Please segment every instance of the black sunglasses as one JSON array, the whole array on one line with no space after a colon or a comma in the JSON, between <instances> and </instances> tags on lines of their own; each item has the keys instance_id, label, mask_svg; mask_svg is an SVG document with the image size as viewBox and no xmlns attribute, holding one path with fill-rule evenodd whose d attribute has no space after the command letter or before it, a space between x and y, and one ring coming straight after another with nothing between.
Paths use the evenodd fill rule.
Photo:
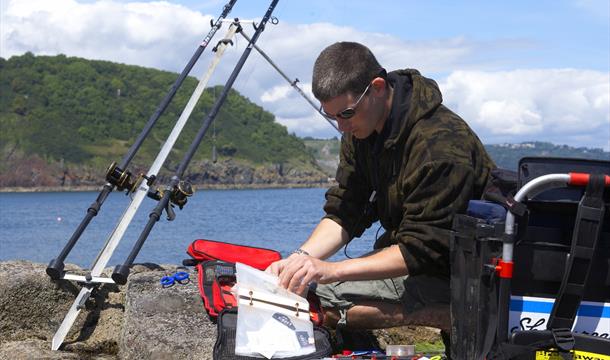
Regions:
<instances>
[{"instance_id":1,"label":"black sunglasses","mask_svg":"<svg viewBox=\"0 0 610 360\"><path fill-rule=\"evenodd\" d=\"M358 99L354 105L347 108L339 112L334 116L329 114L325 112L325 111L320 104L320 111L326 118L330 120L335 121L339 118L346 120L350 119L355 115L357 107L368 91L372 83L372 81L365 89Z\"/></svg>"},{"instance_id":2,"label":"black sunglasses","mask_svg":"<svg viewBox=\"0 0 610 360\"><path fill-rule=\"evenodd\" d=\"M321 114L331 121L335 121L339 118L346 120L350 119L355 115L357 107L366 94L370 88L372 84L372 80L371 80L354 105L350 106L334 115L334 116L325 112L321 104L319 110ZM387 75L386 70L382 69L377 77L381 77L386 79Z\"/></svg>"}]
</instances>

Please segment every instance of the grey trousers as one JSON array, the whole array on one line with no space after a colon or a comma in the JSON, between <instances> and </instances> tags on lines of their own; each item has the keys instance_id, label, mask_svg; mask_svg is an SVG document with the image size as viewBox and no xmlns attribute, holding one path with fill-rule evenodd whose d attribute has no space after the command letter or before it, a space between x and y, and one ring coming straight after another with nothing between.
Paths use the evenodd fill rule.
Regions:
<instances>
[{"instance_id":1,"label":"grey trousers","mask_svg":"<svg viewBox=\"0 0 610 360\"><path fill-rule=\"evenodd\" d=\"M341 317L338 325L346 325L345 313L348 309L364 301L375 301L398 304L402 304L406 314L411 313L432 304L450 304L450 291L449 280L425 275L405 276L381 280L349 281L318 285L315 292L319 297L323 308L339 310Z\"/></svg>"}]
</instances>

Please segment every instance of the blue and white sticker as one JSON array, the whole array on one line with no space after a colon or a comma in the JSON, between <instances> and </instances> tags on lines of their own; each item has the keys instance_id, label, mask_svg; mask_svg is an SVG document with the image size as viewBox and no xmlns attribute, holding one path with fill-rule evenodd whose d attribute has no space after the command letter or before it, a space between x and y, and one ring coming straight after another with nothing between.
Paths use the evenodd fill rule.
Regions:
<instances>
[{"instance_id":1,"label":"blue and white sticker","mask_svg":"<svg viewBox=\"0 0 610 360\"><path fill-rule=\"evenodd\" d=\"M515 296L511 296L509 320L509 332L528 330L546 330L547 322L553 307L554 299L537 297ZM610 336L610 303L592 302L583 301L580 306L572 329L574 332L609 338Z\"/></svg>"}]
</instances>

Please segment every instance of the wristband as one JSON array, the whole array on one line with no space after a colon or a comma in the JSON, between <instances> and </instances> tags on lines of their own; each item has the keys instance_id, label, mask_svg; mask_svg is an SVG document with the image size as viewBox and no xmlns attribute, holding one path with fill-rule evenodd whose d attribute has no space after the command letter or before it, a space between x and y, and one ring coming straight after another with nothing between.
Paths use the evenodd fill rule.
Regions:
<instances>
[{"instance_id":1,"label":"wristband","mask_svg":"<svg viewBox=\"0 0 610 360\"><path fill-rule=\"evenodd\" d=\"M310 254L306 251L300 248L299 248L295 250L291 253L294 254L305 255L310 256Z\"/></svg>"}]
</instances>

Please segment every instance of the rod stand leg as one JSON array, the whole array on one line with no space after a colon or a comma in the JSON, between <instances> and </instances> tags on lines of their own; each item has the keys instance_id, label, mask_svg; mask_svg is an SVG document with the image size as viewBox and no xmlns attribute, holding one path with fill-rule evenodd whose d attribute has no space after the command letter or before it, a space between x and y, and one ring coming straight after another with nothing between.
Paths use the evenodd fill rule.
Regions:
<instances>
[{"instance_id":1,"label":"rod stand leg","mask_svg":"<svg viewBox=\"0 0 610 360\"><path fill-rule=\"evenodd\" d=\"M62 276L64 272L64 262L58 259L53 259L49 264L47 268L46 267L46 272L51 279L54 280L59 280Z\"/></svg>"},{"instance_id":2,"label":"rod stand leg","mask_svg":"<svg viewBox=\"0 0 610 360\"><path fill-rule=\"evenodd\" d=\"M113 275L112 273L112 278L116 284L122 285L126 284L128 276L130 271L129 266L123 265L117 265L114 270Z\"/></svg>"}]
</instances>

